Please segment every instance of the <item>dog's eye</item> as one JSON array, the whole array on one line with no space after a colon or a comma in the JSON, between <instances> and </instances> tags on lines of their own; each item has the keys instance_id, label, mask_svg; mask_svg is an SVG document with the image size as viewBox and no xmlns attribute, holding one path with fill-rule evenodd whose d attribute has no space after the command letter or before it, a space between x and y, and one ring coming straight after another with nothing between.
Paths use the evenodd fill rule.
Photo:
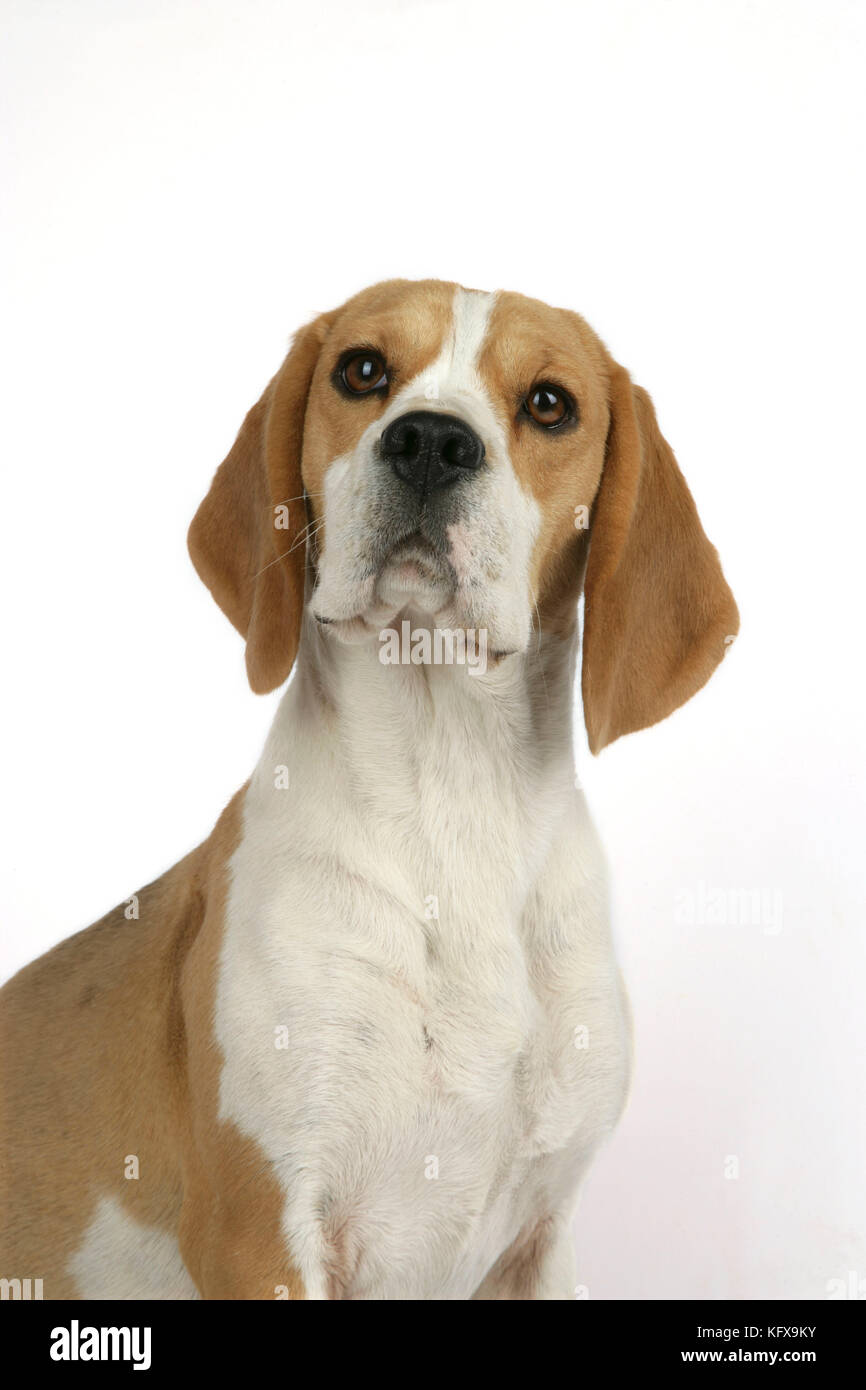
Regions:
<instances>
[{"instance_id":1,"label":"dog's eye","mask_svg":"<svg viewBox=\"0 0 866 1390\"><path fill-rule=\"evenodd\" d=\"M386 364L383 357L378 353L368 350L360 350L351 354L343 361L340 373L341 380L349 392L360 395L382 388L388 384Z\"/></svg>"},{"instance_id":2,"label":"dog's eye","mask_svg":"<svg viewBox=\"0 0 866 1390\"><path fill-rule=\"evenodd\" d=\"M523 402L523 408L535 423L547 429L555 428L574 418L575 408L572 401L562 389L549 383L541 383L533 388Z\"/></svg>"}]
</instances>

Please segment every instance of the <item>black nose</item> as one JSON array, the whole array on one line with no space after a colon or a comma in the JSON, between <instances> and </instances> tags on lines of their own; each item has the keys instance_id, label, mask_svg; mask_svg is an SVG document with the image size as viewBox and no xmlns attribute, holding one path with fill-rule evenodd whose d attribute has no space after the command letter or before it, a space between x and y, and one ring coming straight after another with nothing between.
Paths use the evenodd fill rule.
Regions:
<instances>
[{"instance_id":1,"label":"black nose","mask_svg":"<svg viewBox=\"0 0 866 1390\"><path fill-rule=\"evenodd\" d=\"M484 458L484 446L481 440L467 424L455 416L420 410L407 413L394 420L383 432L380 444L381 455L389 463L400 478L422 493L446 487L479 468Z\"/></svg>"}]
</instances>

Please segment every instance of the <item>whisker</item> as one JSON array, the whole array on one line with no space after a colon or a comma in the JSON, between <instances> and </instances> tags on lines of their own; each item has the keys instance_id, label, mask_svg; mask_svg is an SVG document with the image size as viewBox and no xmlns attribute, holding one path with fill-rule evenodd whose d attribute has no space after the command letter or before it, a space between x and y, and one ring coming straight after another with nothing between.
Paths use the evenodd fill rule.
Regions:
<instances>
[{"instance_id":1,"label":"whisker","mask_svg":"<svg viewBox=\"0 0 866 1390\"><path fill-rule=\"evenodd\" d=\"M536 630L536 657L538 661L542 684L545 696L545 700L548 710L550 709L550 700L549 691L544 670L543 659L541 652L541 640L542 634L540 614L537 601L538 600L534 600L534 606L537 623Z\"/></svg>"},{"instance_id":2,"label":"whisker","mask_svg":"<svg viewBox=\"0 0 866 1390\"><path fill-rule=\"evenodd\" d=\"M325 495L321 492L305 492L297 496L289 498L274 504L268 504L269 511L273 507L288 505L293 502L298 501L305 500L309 497L314 497L319 498Z\"/></svg>"},{"instance_id":3,"label":"whisker","mask_svg":"<svg viewBox=\"0 0 866 1390\"><path fill-rule=\"evenodd\" d=\"M257 578L274 564L292 554L294 550L318 533L324 525L324 517L320 520L308 523L298 535L293 545L286 551L277 556L252 577ZM311 526L315 529L310 530Z\"/></svg>"},{"instance_id":4,"label":"whisker","mask_svg":"<svg viewBox=\"0 0 866 1390\"><path fill-rule=\"evenodd\" d=\"M308 523L308 526L303 529L307 534L302 533L298 536L297 540L286 554L290 554L303 543L315 536L322 528L325 520L321 519L316 523Z\"/></svg>"}]
</instances>

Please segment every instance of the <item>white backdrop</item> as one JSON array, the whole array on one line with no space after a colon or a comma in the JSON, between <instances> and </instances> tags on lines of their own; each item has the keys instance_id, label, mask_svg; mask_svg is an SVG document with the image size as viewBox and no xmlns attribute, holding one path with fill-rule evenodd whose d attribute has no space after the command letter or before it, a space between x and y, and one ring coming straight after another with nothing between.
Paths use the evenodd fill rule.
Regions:
<instances>
[{"instance_id":1,"label":"white backdrop","mask_svg":"<svg viewBox=\"0 0 866 1390\"><path fill-rule=\"evenodd\" d=\"M184 532L213 471L300 323L379 277L434 275L482 288L509 287L581 310L654 398L741 607L743 631L708 689L661 727L623 740L594 761L580 748L582 775L613 862L619 945L636 1017L637 1069L628 1115L589 1178L577 1224L581 1278L592 1298L866 1296L864 1163L863 544L863 6L838 0L610 1L398 0L296 4L257 0L4 0L3 7L2 493L0 548L4 593L2 975L130 895L198 842L252 767L276 702L248 693L240 642L192 572Z\"/></svg>"}]
</instances>

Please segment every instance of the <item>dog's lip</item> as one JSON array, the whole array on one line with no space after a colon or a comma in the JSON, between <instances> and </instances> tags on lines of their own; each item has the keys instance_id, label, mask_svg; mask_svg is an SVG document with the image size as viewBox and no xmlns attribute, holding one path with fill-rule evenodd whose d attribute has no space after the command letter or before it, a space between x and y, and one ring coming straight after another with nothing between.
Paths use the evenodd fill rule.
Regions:
<instances>
[{"instance_id":1,"label":"dog's lip","mask_svg":"<svg viewBox=\"0 0 866 1390\"><path fill-rule=\"evenodd\" d=\"M407 572L417 571L422 579L438 584L454 582L453 569L445 553L419 532L415 532L401 540L388 552L383 561L382 570L406 568Z\"/></svg>"},{"instance_id":2,"label":"dog's lip","mask_svg":"<svg viewBox=\"0 0 866 1390\"><path fill-rule=\"evenodd\" d=\"M320 628L336 632L340 635L379 631L410 603L414 602L424 610L435 615L451 613L459 585L458 577L445 550L416 529L382 544L377 557L369 565L364 578L365 594L358 596L358 607L336 615L318 608L315 592L310 606L312 614ZM456 615L449 625L460 624Z\"/></svg>"}]
</instances>

